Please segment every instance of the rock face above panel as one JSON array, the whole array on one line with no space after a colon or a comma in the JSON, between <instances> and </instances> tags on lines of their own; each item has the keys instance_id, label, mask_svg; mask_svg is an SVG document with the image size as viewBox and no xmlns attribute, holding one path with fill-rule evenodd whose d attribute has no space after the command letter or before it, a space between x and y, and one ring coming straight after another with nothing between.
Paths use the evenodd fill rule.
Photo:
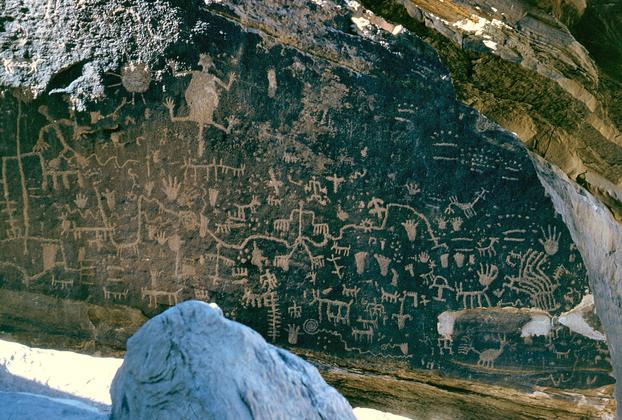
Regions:
<instances>
[{"instance_id":1,"label":"rock face above panel","mask_svg":"<svg viewBox=\"0 0 622 420\"><path fill-rule=\"evenodd\" d=\"M217 306L195 301L182 303L147 322L129 341L123 364L116 375L111 388L113 405L112 416L116 419L183 418L224 419L355 419L351 406L336 390L326 384L315 367L288 352L268 344L259 334L240 324L227 320Z\"/></svg>"},{"instance_id":2,"label":"rock face above panel","mask_svg":"<svg viewBox=\"0 0 622 420\"><path fill-rule=\"evenodd\" d=\"M0 108L3 195L0 201L0 284L1 288L138 308L151 316L185 299L215 300L228 316L257 330L271 342L351 358L398 362L412 368L501 383L578 388L610 384L607 345L555 324L544 334L523 335L523 330L544 331L542 324L577 306L589 291L582 259L540 184L527 152L515 138L456 100L451 81L433 49L408 31L353 16L346 2L239 2L180 7L180 25L192 35L192 44L178 42L162 55L162 67L155 68L130 50L126 61L102 74L103 98L78 112L71 107L76 98L55 93L28 100L27 94L5 92ZM450 336L438 330L439 314L467 310Z\"/></svg>"}]
</instances>

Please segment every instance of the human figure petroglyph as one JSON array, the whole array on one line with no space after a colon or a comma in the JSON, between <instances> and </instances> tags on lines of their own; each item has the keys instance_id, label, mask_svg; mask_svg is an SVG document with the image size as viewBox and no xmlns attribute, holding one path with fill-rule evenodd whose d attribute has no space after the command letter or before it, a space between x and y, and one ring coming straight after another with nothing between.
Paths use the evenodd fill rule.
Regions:
<instances>
[{"instance_id":1,"label":"human figure petroglyph","mask_svg":"<svg viewBox=\"0 0 622 420\"><path fill-rule=\"evenodd\" d=\"M263 255L263 251L257 246L256 242L253 242L253 247L251 257L251 263L257 267L262 271L264 263L269 259Z\"/></svg>"},{"instance_id":2,"label":"human figure petroglyph","mask_svg":"<svg viewBox=\"0 0 622 420\"><path fill-rule=\"evenodd\" d=\"M174 76L184 76L190 74L192 77L184 95L187 104L189 108L189 115L185 117L174 116L174 110L175 104L172 98L167 98L164 103L165 106L169 111L170 120L174 122L187 121L195 122L198 126L199 130L197 137L198 143L197 156L203 156L205 145L203 135L205 127L212 126L228 134L233 126L237 123L237 119L232 116L227 118L228 124L226 127L214 121L214 113L218 109L220 96L216 87L229 91L236 77L236 73L230 73L228 83L224 82L217 77L208 72L213 65L213 61L211 57L205 54L201 54L198 64L202 68L201 71L179 72L173 69Z\"/></svg>"},{"instance_id":3,"label":"human figure petroglyph","mask_svg":"<svg viewBox=\"0 0 622 420\"><path fill-rule=\"evenodd\" d=\"M339 186L346 180L342 177L338 177L334 172L333 175L327 177L325 178L333 184L333 193L337 194Z\"/></svg>"},{"instance_id":4,"label":"human figure petroglyph","mask_svg":"<svg viewBox=\"0 0 622 420\"><path fill-rule=\"evenodd\" d=\"M317 277L317 273L314 271L310 271L312 272L308 272L305 276L305 280L309 280L312 285L315 285L316 283Z\"/></svg>"},{"instance_id":5,"label":"human figure petroglyph","mask_svg":"<svg viewBox=\"0 0 622 420\"><path fill-rule=\"evenodd\" d=\"M387 211L387 207L384 207L384 202L381 198L373 197L367 204L368 211L370 215L375 216L380 219L382 219Z\"/></svg>"},{"instance_id":6,"label":"human figure petroglyph","mask_svg":"<svg viewBox=\"0 0 622 420\"><path fill-rule=\"evenodd\" d=\"M302 307L300 306L294 301L288 308L288 313L291 317L296 319L301 317L302 313Z\"/></svg>"},{"instance_id":7,"label":"human figure petroglyph","mask_svg":"<svg viewBox=\"0 0 622 420\"><path fill-rule=\"evenodd\" d=\"M412 316L404 313L404 303L407 297L403 297L399 299L400 301L400 312L396 314L392 314L391 318L396 320L398 326L398 330L401 330L405 328L406 321L411 320L412 320Z\"/></svg>"},{"instance_id":8,"label":"human figure petroglyph","mask_svg":"<svg viewBox=\"0 0 622 420\"><path fill-rule=\"evenodd\" d=\"M276 275L270 272L270 270L266 270L265 273L261 274L259 278L260 283L261 287L268 290L269 291L271 291L277 288L278 282Z\"/></svg>"},{"instance_id":9,"label":"human figure petroglyph","mask_svg":"<svg viewBox=\"0 0 622 420\"><path fill-rule=\"evenodd\" d=\"M327 262L328 261L333 263L334 270L331 271L331 273L337 275L339 279L342 279L344 275L343 268L345 268L345 266L341 265L338 264L338 261L342 258L334 254L332 254L331 257L327 258Z\"/></svg>"},{"instance_id":10,"label":"human figure petroglyph","mask_svg":"<svg viewBox=\"0 0 622 420\"><path fill-rule=\"evenodd\" d=\"M274 98L277 88L277 81L276 72L274 68L270 68L267 72L268 86L268 97L270 98Z\"/></svg>"},{"instance_id":11,"label":"human figure petroglyph","mask_svg":"<svg viewBox=\"0 0 622 420\"><path fill-rule=\"evenodd\" d=\"M306 198L307 202L315 201L324 207L329 201L327 195L327 187L322 187L321 182L317 181L316 176L312 176L310 180L304 185L304 191L309 194Z\"/></svg>"},{"instance_id":12,"label":"human figure petroglyph","mask_svg":"<svg viewBox=\"0 0 622 420\"><path fill-rule=\"evenodd\" d=\"M280 190L283 186L284 185L282 181L278 180L274 171L271 167L268 171L270 179L266 182L267 186L268 186L274 189L274 193L278 196L280 192Z\"/></svg>"}]
</instances>

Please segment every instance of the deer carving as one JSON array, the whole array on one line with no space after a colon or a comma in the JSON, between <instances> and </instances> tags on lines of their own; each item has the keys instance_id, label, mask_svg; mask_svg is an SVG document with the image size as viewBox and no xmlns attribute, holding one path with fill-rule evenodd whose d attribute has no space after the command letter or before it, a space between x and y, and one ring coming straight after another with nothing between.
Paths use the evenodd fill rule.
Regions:
<instances>
[{"instance_id":1,"label":"deer carving","mask_svg":"<svg viewBox=\"0 0 622 420\"><path fill-rule=\"evenodd\" d=\"M472 347L471 348L472 351L479 355L479 359L477 363L478 366L489 369L494 368L494 363L503 352L506 345L507 345L507 341L505 336L499 338L499 348L493 348L487 349L481 352Z\"/></svg>"}]
</instances>

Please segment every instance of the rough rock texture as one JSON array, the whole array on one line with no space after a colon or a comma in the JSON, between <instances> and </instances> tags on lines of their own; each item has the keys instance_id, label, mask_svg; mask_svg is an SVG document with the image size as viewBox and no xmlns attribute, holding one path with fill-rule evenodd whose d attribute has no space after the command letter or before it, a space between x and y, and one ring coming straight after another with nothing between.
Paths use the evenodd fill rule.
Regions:
<instances>
[{"instance_id":1,"label":"rough rock texture","mask_svg":"<svg viewBox=\"0 0 622 420\"><path fill-rule=\"evenodd\" d=\"M622 109L619 99L622 92L622 41L622 3L607 1L518 1L496 0L473 1L386 0L361 2L379 14L416 32L434 45L450 71L460 98L507 129L516 133L532 150L558 166L571 178L587 188L605 204L618 220L622 221Z\"/></svg>"},{"instance_id":2,"label":"rough rock texture","mask_svg":"<svg viewBox=\"0 0 622 420\"><path fill-rule=\"evenodd\" d=\"M3 68L0 72L0 85L21 89L26 96L38 96L44 92L69 93L73 105L82 110L86 101L102 97L104 93L102 78L105 71L118 68L127 60L138 60L149 66L160 61L165 50L176 42L187 42L189 33L183 31L179 10L183 2L174 7L167 1L133 2L129 3L122 0L78 2L70 6L58 1L3 0L0 9L0 20L2 27L0 34L0 58Z\"/></svg>"},{"instance_id":3,"label":"rough rock texture","mask_svg":"<svg viewBox=\"0 0 622 420\"><path fill-rule=\"evenodd\" d=\"M0 399L1 415L3 419L20 420L45 419L50 420L106 420L108 416L87 405L74 400L68 399L52 398L41 395L15 392L4 392L0 391Z\"/></svg>"},{"instance_id":4,"label":"rough rock texture","mask_svg":"<svg viewBox=\"0 0 622 420\"><path fill-rule=\"evenodd\" d=\"M26 343L31 346L43 346L55 348L77 348L82 351L97 352L113 355L118 354L120 349L124 348L126 340L148 319L139 310L121 305L97 305L81 301L56 297L38 293L0 289L0 328L4 336Z\"/></svg>"},{"instance_id":5,"label":"rough rock texture","mask_svg":"<svg viewBox=\"0 0 622 420\"><path fill-rule=\"evenodd\" d=\"M435 375L428 372L413 371L398 363L384 363L381 368L372 370L364 363L352 363L345 367L343 361L337 358L329 360L322 354L304 353L306 359L318 364L323 377L334 386L354 405L383 409L399 415L404 415L414 420L495 419L547 420L552 419L613 419L617 403L613 399L611 386L586 390L562 390L558 388L538 387L531 389L518 389L501 385L484 384L480 382Z\"/></svg>"},{"instance_id":6,"label":"rough rock texture","mask_svg":"<svg viewBox=\"0 0 622 420\"><path fill-rule=\"evenodd\" d=\"M534 157L539 176L545 188L550 195L557 210L562 216L585 259L594 296L594 300L598 316L604 326L617 379L622 377L622 228L610 215L606 208L585 190L568 180L560 171L541 159ZM617 401L622 401L622 387L617 386L616 391Z\"/></svg>"},{"instance_id":7,"label":"rough rock texture","mask_svg":"<svg viewBox=\"0 0 622 420\"><path fill-rule=\"evenodd\" d=\"M297 356L269 344L255 331L238 323L225 319L220 308L197 301L188 301L168 310L149 321L128 341L128 347L123 364L116 375L111 388L113 406L112 415L114 419L154 419L177 418L227 419L355 419L352 409L346 400L322 379L317 369Z\"/></svg>"},{"instance_id":8,"label":"rough rock texture","mask_svg":"<svg viewBox=\"0 0 622 420\"><path fill-rule=\"evenodd\" d=\"M82 95L50 93L57 85L35 98L19 89L5 90L0 106L2 177L0 208L0 288L18 294L31 294L136 308L151 316L189 297L218 302L229 317L251 326L272 342L365 362L371 370L398 361L411 369L511 386L571 388L596 388L612 383L606 343L577 333L552 320L575 307L590 293L581 256L542 188L526 150L515 137L456 100L450 76L433 49L409 31L355 9L352 2L246 1L180 4L177 9L180 34L192 34L191 43L176 41L159 56L161 67L134 54L132 45L121 65L90 50L85 63L120 76L101 74L100 102L81 102ZM43 60L34 71L19 65L13 70L26 90L45 80L37 72L54 72L55 59ZM450 330L439 330L439 315L467 311ZM15 309L19 322L2 317L3 329L22 330L29 312ZM68 1L60 6L88 22L90 13ZM141 22L149 21L143 2L136 0L134 9ZM117 51L104 37L97 49ZM116 342L122 342L128 331L122 328Z\"/></svg>"}]
</instances>

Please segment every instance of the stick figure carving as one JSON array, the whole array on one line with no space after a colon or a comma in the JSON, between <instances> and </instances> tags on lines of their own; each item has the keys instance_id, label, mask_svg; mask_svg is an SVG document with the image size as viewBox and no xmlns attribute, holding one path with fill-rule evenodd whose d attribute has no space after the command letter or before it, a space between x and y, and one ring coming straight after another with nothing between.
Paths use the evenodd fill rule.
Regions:
<instances>
[{"instance_id":1,"label":"stick figure carving","mask_svg":"<svg viewBox=\"0 0 622 420\"><path fill-rule=\"evenodd\" d=\"M167 98L164 102L165 107L169 110L169 115L172 122L187 121L195 122L199 126L198 139L198 157L202 156L204 151L204 145L203 134L205 126L212 126L228 134L233 126L239 121L233 116L227 118L228 125L226 127L214 121L214 113L218 107L219 103L219 93L216 86L218 86L227 91L229 91L236 77L236 73L230 73L228 82L226 83L208 72L213 65L213 60L209 55L201 54L198 64L202 67L202 71L178 72L174 71L175 76L193 75L184 94L185 99L189 109L189 113L186 117L174 116L174 109L175 105L172 98Z\"/></svg>"}]
</instances>

